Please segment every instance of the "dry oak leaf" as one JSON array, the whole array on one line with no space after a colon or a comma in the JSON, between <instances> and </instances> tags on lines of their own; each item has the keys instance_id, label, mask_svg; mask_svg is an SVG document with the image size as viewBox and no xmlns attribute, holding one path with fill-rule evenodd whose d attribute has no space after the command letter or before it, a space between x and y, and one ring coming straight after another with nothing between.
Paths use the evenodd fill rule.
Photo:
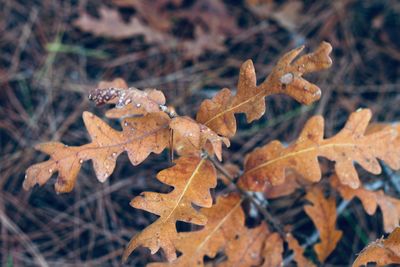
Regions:
<instances>
[{"instance_id":1,"label":"dry oak leaf","mask_svg":"<svg viewBox=\"0 0 400 267\"><path fill-rule=\"evenodd\" d=\"M130 160L133 165L139 165L151 152L160 153L169 145L169 131L168 127L170 119L164 112L155 113L151 113L142 117L124 119L121 123L123 131L114 130L98 117L89 112L83 112L83 120L93 142L80 146L68 146L58 142L50 142L37 145L35 148L50 155L50 159L44 162L33 165L27 169L23 187L27 190L37 184L44 185L55 172L59 173L55 186L55 190L60 193L69 192L73 189L77 176L84 161L92 160L94 169L97 177L100 182L104 182L111 174L115 167L117 157L123 152L126 151Z\"/></svg>"},{"instance_id":2,"label":"dry oak leaf","mask_svg":"<svg viewBox=\"0 0 400 267\"><path fill-rule=\"evenodd\" d=\"M211 99L203 101L198 111L196 120L210 128L218 134L223 136L232 137L236 131L236 121L234 115L236 113L245 113L249 123L261 117L265 112L265 97L272 94L286 94L305 104L310 104L319 99L321 95L320 89L315 85L302 78L303 74L317 71L325 69L331 66L332 62L329 56L332 49L330 43L322 42L315 52L303 56L291 63L299 54L303 50L303 46L295 49L284 55L278 62L264 82L257 86L255 70L252 61L248 60L242 64L240 71L236 95L232 96L231 91L225 87Z\"/></svg>"},{"instance_id":3,"label":"dry oak leaf","mask_svg":"<svg viewBox=\"0 0 400 267\"><path fill-rule=\"evenodd\" d=\"M125 80L121 78L116 78L111 81L100 81L96 88L105 88L97 91L97 95L96 93L92 95L95 91L93 89L89 95L89 100L94 100L97 105L108 104L115 104L119 102L117 98L119 94L114 90L114 94L109 94L111 93L109 88L116 88L127 90L129 87ZM146 114L147 112L141 107L138 108L134 105L128 105L130 104L117 108L113 108L106 111L105 116L109 118L115 118L117 119L129 117Z\"/></svg>"},{"instance_id":4,"label":"dry oak leaf","mask_svg":"<svg viewBox=\"0 0 400 267\"><path fill-rule=\"evenodd\" d=\"M316 251L319 261L323 263L336 247L343 234L341 230L336 230L336 222L337 218L336 209L336 203L333 197L326 199L323 192L320 187L314 187L306 193L305 198L313 204L311 205L306 205L304 209L306 213L311 219L318 230L320 235L321 242L314 246L314 250Z\"/></svg>"},{"instance_id":5,"label":"dry oak leaf","mask_svg":"<svg viewBox=\"0 0 400 267\"><path fill-rule=\"evenodd\" d=\"M80 14L80 17L72 23L81 30L85 32L89 32L97 36L99 36L117 39L123 39L138 35L143 35L149 43L159 42L164 41L166 37L163 33L152 28L142 23L139 19L135 18L131 18L129 22L125 23L119 14L117 10L109 8L105 6L100 6L99 13L100 17L98 18L93 17L86 13Z\"/></svg>"},{"instance_id":6,"label":"dry oak leaf","mask_svg":"<svg viewBox=\"0 0 400 267\"><path fill-rule=\"evenodd\" d=\"M206 51L219 52L227 51L224 43L227 37L232 37L238 34L241 30L237 25L235 16L232 16L230 11L225 3L220 0L209 0L195 1L189 5L183 4L183 1L175 0L172 1L166 0L140 1L136 0L113 0L112 2L118 6L125 7L131 7L135 9L137 15L142 21L146 21L146 25L155 31L164 33L164 41L158 43L164 48L177 50L182 50L186 58L197 58ZM193 26L191 32L188 32L193 38L180 38L171 34L176 23L183 20L185 24Z\"/></svg>"},{"instance_id":7,"label":"dry oak leaf","mask_svg":"<svg viewBox=\"0 0 400 267\"><path fill-rule=\"evenodd\" d=\"M115 104L116 108L107 111L106 116L110 118L119 118L136 116L154 112L160 112L160 106L165 105L166 100L164 95L161 91L154 89L150 89L140 90L133 87L127 88L127 86L121 87L109 86L108 88L100 87L91 91L88 99L94 101L96 105L109 104ZM104 83L100 83L100 85L104 85ZM119 79L114 81L119 82Z\"/></svg>"},{"instance_id":8,"label":"dry oak leaf","mask_svg":"<svg viewBox=\"0 0 400 267\"><path fill-rule=\"evenodd\" d=\"M264 261L262 265L262 267L279 267L283 266L283 260L282 255L284 251L283 242L283 241L278 233L271 233L265 240L264 248L262 253L264 257Z\"/></svg>"},{"instance_id":9,"label":"dry oak leaf","mask_svg":"<svg viewBox=\"0 0 400 267\"><path fill-rule=\"evenodd\" d=\"M367 214L371 215L375 214L378 206L379 206L382 212L383 221L385 233L389 233L399 226L400 220L400 200L386 195L384 193L382 190L378 191L371 191L361 187L357 189L353 189L345 185L342 185L338 180L336 176L331 177L331 183L332 187L336 189L345 200L350 201L355 197L359 198Z\"/></svg>"},{"instance_id":10,"label":"dry oak leaf","mask_svg":"<svg viewBox=\"0 0 400 267\"><path fill-rule=\"evenodd\" d=\"M150 264L150 266L204 266L204 256L214 258L219 251L224 251L228 259L217 266L250 266L259 265L262 259L261 256L262 247L266 237L269 233L264 223L255 228L251 229L246 228L245 223L245 217L241 205L242 200L238 194L233 193L225 197L219 197L216 204L212 207L208 209L202 209L201 213L208 219L207 223L203 229L198 231L178 233L178 237L175 241L176 249L183 254L174 261L169 263L158 263Z\"/></svg>"},{"instance_id":11,"label":"dry oak leaf","mask_svg":"<svg viewBox=\"0 0 400 267\"><path fill-rule=\"evenodd\" d=\"M240 180L240 185L249 190L262 191L269 185L275 186L281 184L285 181L285 169L293 169L308 181L315 182L321 180L321 172L318 157L324 157L335 162L335 171L339 178L340 182L353 188L359 188L360 182L353 162L357 161L364 169L374 174L380 174L381 168L377 159L383 160L393 169L400 169L400 147L394 146L396 138L398 134L395 128L389 126L370 134L364 134L371 116L371 111L367 109L361 109L356 112L352 113L343 129L332 138L323 139L324 121L321 116L314 116L305 125L297 141L287 147L283 146L279 141L273 141L263 147L256 149L245 157L245 171Z\"/></svg>"},{"instance_id":12,"label":"dry oak leaf","mask_svg":"<svg viewBox=\"0 0 400 267\"><path fill-rule=\"evenodd\" d=\"M385 266L391 264L400 264L400 229L398 226L388 237L386 240L382 238L377 240L378 241L373 242L363 249L358 256L352 266L357 267L362 265L366 265L370 262L375 262L379 266Z\"/></svg>"},{"instance_id":13,"label":"dry oak leaf","mask_svg":"<svg viewBox=\"0 0 400 267\"><path fill-rule=\"evenodd\" d=\"M193 204L199 207L212 207L212 198L209 190L217 185L216 176L216 172L214 167L210 161L204 158L196 157L181 157L175 161L176 165L158 173L157 178L161 182L174 187L173 191L166 194L151 192L145 192L131 201L131 206L135 208L145 210L160 216L156 221L132 238L124 252L123 257L124 262L130 254L139 246L143 246L149 248L152 254L156 253L161 247L162 248L169 262L176 259L176 248L179 248L176 242L178 235L176 228L176 221L182 221L199 225L205 225L207 222L207 216L199 212L192 206Z\"/></svg>"},{"instance_id":14,"label":"dry oak leaf","mask_svg":"<svg viewBox=\"0 0 400 267\"><path fill-rule=\"evenodd\" d=\"M267 241L271 241L270 239L266 239L269 233L265 224L264 223L259 226L255 228L249 229L242 226L237 231L233 239L228 242L225 248L225 253L227 257L227 260L217 265L222 267L241 266L245 267L246 266L250 267L260 265L263 260L263 247ZM268 255L264 254L274 259L279 256L282 257L282 251L278 250L268 250ZM272 245L270 242L268 245ZM272 244L275 246L278 244Z\"/></svg>"},{"instance_id":15,"label":"dry oak leaf","mask_svg":"<svg viewBox=\"0 0 400 267\"><path fill-rule=\"evenodd\" d=\"M289 169L290 170L286 170L285 175L285 182L279 185L266 187L264 191L264 193L265 197L269 199L273 199L289 195L296 191L298 189L308 184L304 179L304 178L294 171Z\"/></svg>"},{"instance_id":16,"label":"dry oak leaf","mask_svg":"<svg viewBox=\"0 0 400 267\"><path fill-rule=\"evenodd\" d=\"M177 117L172 119L170 123L170 127L173 131L173 135L174 139L173 141L174 147L180 155L196 154L199 155L204 147L210 154L215 153L216 156L221 162L222 158L222 142L228 147L230 146L230 142L227 138L218 136L218 135L207 127L203 125L188 117L184 116L185 117Z\"/></svg>"},{"instance_id":17,"label":"dry oak leaf","mask_svg":"<svg viewBox=\"0 0 400 267\"><path fill-rule=\"evenodd\" d=\"M286 239L288 246L289 249L293 251L294 255L294 260L297 264L298 267L314 267L315 265L310 261L306 258L304 256L304 250L299 244L296 238L294 238L292 234L290 234L290 233L286 235Z\"/></svg>"}]
</instances>

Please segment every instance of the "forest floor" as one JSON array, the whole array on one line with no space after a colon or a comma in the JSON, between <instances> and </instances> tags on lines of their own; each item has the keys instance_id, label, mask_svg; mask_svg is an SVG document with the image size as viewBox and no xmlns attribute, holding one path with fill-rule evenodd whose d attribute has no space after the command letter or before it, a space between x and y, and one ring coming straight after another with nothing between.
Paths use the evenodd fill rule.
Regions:
<instances>
[{"instance_id":1,"label":"forest floor","mask_svg":"<svg viewBox=\"0 0 400 267\"><path fill-rule=\"evenodd\" d=\"M400 120L400 2L395 0L287 1L158 0L149 5L121 0L97 1L49 1L1 0L0 14L0 266L84 266L121 266L121 254L129 239L155 219L154 215L129 207L129 201L144 190L163 191L168 190L154 179L157 172L169 166L168 153L150 157L140 166L132 167L126 155L120 158L114 173L104 184L97 182L91 164L84 164L73 193L57 195L53 188L54 180L27 193L21 188L26 167L45 159L45 155L34 150L34 144L52 140L74 145L86 143L88 139L81 117L83 111L88 110L102 117L106 107L98 108L88 101L88 92L101 81L121 77L136 88L158 88L166 94L168 105L174 106L180 114L194 116L202 100L209 98L224 86L235 90L241 63L248 59L253 59L259 83L266 77L280 56L294 47L305 45L306 52L314 50L322 40L333 45L333 66L328 70L307 77L322 89L322 99L311 106L304 106L285 96L277 95L267 98L267 114L252 125L244 124L244 116L239 116L239 131L233 139L231 147L224 152L225 161L242 166L243 155L255 147L276 139L288 143L296 138L308 118L315 114L322 114L326 120L326 135L331 136L343 125L348 115L361 107L369 107L374 114L373 121L392 122ZM339 213L338 224L344 235L335 252L336 257L329 257L325 266L348 266L360 250L370 241L379 238L383 233L380 213L370 217L364 213L359 201L351 201L346 210ZM301 244L307 243L315 230L310 221L305 219L302 203L297 202L303 191L292 196L271 201L271 213L291 228ZM147 249L137 249L129 259L126 266L140 266L163 259L162 253L151 255ZM400 196L390 182L400 174L384 171L376 187L384 189L392 196ZM364 174L365 181L373 183L377 178ZM306 254L311 255L312 244L308 244Z\"/></svg>"}]
</instances>

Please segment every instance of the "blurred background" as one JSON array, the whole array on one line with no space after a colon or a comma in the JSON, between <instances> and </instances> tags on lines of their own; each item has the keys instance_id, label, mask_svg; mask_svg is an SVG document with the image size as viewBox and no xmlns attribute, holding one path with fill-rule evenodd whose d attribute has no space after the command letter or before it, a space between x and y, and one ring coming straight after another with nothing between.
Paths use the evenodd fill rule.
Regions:
<instances>
[{"instance_id":1,"label":"blurred background","mask_svg":"<svg viewBox=\"0 0 400 267\"><path fill-rule=\"evenodd\" d=\"M331 69L306 77L322 89L322 99L311 106L303 106L283 95L267 97L267 114L255 123L247 125L239 115L240 126L229 150L224 151L224 160L242 166L243 154L276 138L286 143L295 140L308 117L321 113L326 119L326 135L331 136L342 126L350 113L360 107L368 107L374 112L373 121L391 122L400 120L400 2L395 0L291 1L256 0L238 1L208 0L156 0L152 1L120 0L43 1L0 0L0 266L121 266L121 254L130 237L152 222L156 216L130 207L128 202L142 191L164 191L169 190L154 179L157 172L169 166L167 152L149 158L139 166L133 168L125 155L119 158L116 170L106 183L99 183L90 164L84 164L73 193L57 195L53 188L54 178L41 188L26 192L21 188L25 170L29 165L45 160L46 155L34 151L33 146L38 143L52 140L78 146L89 141L81 119L82 111L88 110L104 118L105 107L96 108L87 98L89 90L95 88L99 81L121 77L136 88L158 88L166 94L168 104L176 107L179 114L194 116L202 100L211 97L224 86L235 90L241 63L248 59L253 59L259 82L263 81L282 54L304 43L306 52L314 50L322 40L333 45L333 65ZM363 247L383 234L380 210L373 216L366 215L358 201L353 201L339 213L338 222L345 235L325 266L348 266ZM302 245L316 230L306 217L299 199L305 192L297 192L293 196L271 201L271 212L283 223L290 226ZM390 195L399 197L398 174L385 170L374 189L384 189ZM151 256L147 249L137 249L129 259L127 266L142 266L149 262L163 260L162 252ZM363 175L365 183L377 181L372 175ZM314 258L312 246L307 246L306 255ZM119 129L118 122L107 120L110 124Z\"/></svg>"}]
</instances>

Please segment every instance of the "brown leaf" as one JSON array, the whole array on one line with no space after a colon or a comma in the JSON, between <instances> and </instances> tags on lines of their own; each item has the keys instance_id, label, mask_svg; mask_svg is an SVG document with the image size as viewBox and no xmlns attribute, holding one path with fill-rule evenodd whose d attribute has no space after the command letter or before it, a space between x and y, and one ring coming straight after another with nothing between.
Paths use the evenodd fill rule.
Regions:
<instances>
[{"instance_id":1,"label":"brown leaf","mask_svg":"<svg viewBox=\"0 0 400 267\"><path fill-rule=\"evenodd\" d=\"M345 200L349 201L356 197L360 199L365 210L367 214L371 215L375 214L378 206L381 208L383 219L385 232L388 233L392 231L399 225L400 219L400 200L386 195L384 193L382 190L374 192L361 187L357 189L353 189L345 185L341 184L336 176L331 177L331 186L338 190L341 195Z\"/></svg>"},{"instance_id":2,"label":"brown leaf","mask_svg":"<svg viewBox=\"0 0 400 267\"><path fill-rule=\"evenodd\" d=\"M142 117L124 119L121 123L123 130L119 131L114 130L99 118L89 112L83 112L83 120L93 142L80 146L72 146L70 147L59 142L51 142L38 145L34 148L50 155L50 159L44 162L33 165L27 169L25 180L23 185L24 189L28 190L36 184L44 185L55 172L59 173L55 187L56 191L61 193L70 192L73 188L83 161L92 160L94 169L97 177L100 182L104 182L111 174L115 167L117 157L124 151L128 152L129 158L133 165L139 165L152 152L160 154L169 143L169 129L168 131L169 117L163 112L149 114Z\"/></svg>"},{"instance_id":3,"label":"brown leaf","mask_svg":"<svg viewBox=\"0 0 400 267\"><path fill-rule=\"evenodd\" d=\"M268 199L272 199L281 197L289 195L296 191L299 188L306 184L306 181L298 174L292 170L288 169L290 170L286 170L285 177L285 182L279 185L266 187L264 193L264 194Z\"/></svg>"},{"instance_id":4,"label":"brown leaf","mask_svg":"<svg viewBox=\"0 0 400 267\"><path fill-rule=\"evenodd\" d=\"M261 252L263 246L269 232L265 224L264 223L259 226L252 229L248 229L242 226L236 230L236 234L233 239L228 242L225 249L225 253L227 257L227 260L217 266L225 267L238 266L257 266L262 262L263 256ZM277 251L268 251L271 253L275 253L267 256L276 256Z\"/></svg>"},{"instance_id":5,"label":"brown leaf","mask_svg":"<svg viewBox=\"0 0 400 267\"><path fill-rule=\"evenodd\" d=\"M269 95L282 93L293 97L298 101L305 104L309 104L319 99L321 94L320 89L315 85L302 78L303 74L317 71L325 69L331 66L332 62L329 56L332 48L329 43L323 42L314 53L308 54L301 57L293 63L292 62L304 48L302 47L293 50L283 56L279 61L265 81L258 86L256 83L256 76L253 64L251 60L246 61L241 67L239 77L238 87L236 96L232 96L230 90L226 88L220 91L213 99L203 101L197 114L197 121L207 126L220 135L230 137L234 135L236 131L236 121L234 115L236 113L245 113L249 123L261 117L265 112L265 97Z\"/></svg>"},{"instance_id":6,"label":"brown leaf","mask_svg":"<svg viewBox=\"0 0 400 267\"><path fill-rule=\"evenodd\" d=\"M222 142L229 148L230 143L228 139L224 137L221 137L207 127L203 125L198 123L194 120L188 117L184 116L185 117L176 117L171 120L170 127L173 131L174 141L173 140L174 147L180 155L187 155L192 154L199 155L204 147L210 154L214 153L221 162L222 158Z\"/></svg>"},{"instance_id":7,"label":"brown leaf","mask_svg":"<svg viewBox=\"0 0 400 267\"><path fill-rule=\"evenodd\" d=\"M107 117L114 118L119 118L128 117L136 115L143 115L149 113L160 111L160 106L165 104L166 100L164 95L161 91L154 89L150 89L140 90L132 87L127 89L126 87L120 88L111 86L107 88L98 88L91 91L88 98L93 101L98 105L106 104L116 104L116 108L109 110L106 114Z\"/></svg>"},{"instance_id":8,"label":"brown leaf","mask_svg":"<svg viewBox=\"0 0 400 267\"><path fill-rule=\"evenodd\" d=\"M365 169L374 174L378 174L382 171L377 158L385 161L392 169L400 169L400 147L393 146L397 136L397 132L394 128L389 126L379 131L366 135L364 133L372 114L369 109L360 110L352 113L343 129L333 137L327 139L323 139L324 122L322 116L315 116L307 122L297 141L287 147L283 146L279 141L275 141L255 150L246 156L245 163L245 171L240 180L240 185L247 189L255 191L263 191L266 186L282 184L285 180L285 169L292 169L311 182L318 182L321 178L321 172L317 157L324 157L335 162L335 170L342 184L348 185L353 188L359 187L360 183L356 170L352 162L356 161Z\"/></svg>"},{"instance_id":9,"label":"brown leaf","mask_svg":"<svg viewBox=\"0 0 400 267\"><path fill-rule=\"evenodd\" d=\"M288 235L287 233L286 239L288 246L290 250L293 250L294 255L294 259L297 264L298 267L314 267L315 265L310 261L304 257L304 250L299 244L297 240L289 233Z\"/></svg>"},{"instance_id":10,"label":"brown leaf","mask_svg":"<svg viewBox=\"0 0 400 267\"><path fill-rule=\"evenodd\" d=\"M249 6L251 12L263 19L273 19L283 27L289 31L295 31L298 27L302 25L302 22L306 16L306 13L303 12L303 7L304 3L301 1L297 1L297 0L285 2L281 5L277 5L274 1L270 1L245 1Z\"/></svg>"},{"instance_id":11,"label":"brown leaf","mask_svg":"<svg viewBox=\"0 0 400 267\"><path fill-rule=\"evenodd\" d=\"M338 243L342 236L342 231L336 229L336 221L337 217L336 212L336 203L334 198L325 199L324 195L320 187L314 187L308 191L305 197L308 200L312 203L312 206L310 205L305 206L304 209L306 213L311 219L318 230L320 235L321 242L315 245L314 248L317 254L319 260L322 264L336 247Z\"/></svg>"},{"instance_id":12,"label":"brown leaf","mask_svg":"<svg viewBox=\"0 0 400 267\"><path fill-rule=\"evenodd\" d=\"M177 0L173 1L159 0L148 1L126 0L113 0L114 4L124 7L133 7L136 11L135 18L139 20L148 27L164 34L164 38L169 41L158 42L162 47L175 50L177 48L182 50L186 58L196 58L206 51L218 52L222 52L226 51L225 41L228 37L232 37L239 33L241 30L237 25L235 16L232 16L230 11L222 0L210 0L194 1L193 5L188 6L182 5L182 1ZM189 25L188 29L192 28L194 29L186 34L191 36L191 38L180 38L172 34L174 25L179 21L184 21L186 25ZM175 8L170 8L172 4Z\"/></svg>"},{"instance_id":13,"label":"brown leaf","mask_svg":"<svg viewBox=\"0 0 400 267\"><path fill-rule=\"evenodd\" d=\"M400 227L396 227L386 240L382 238L375 241L370 244L365 248L361 251L352 266L357 267L362 265L366 265L370 262L375 262L379 266L385 266L391 264L400 264Z\"/></svg>"},{"instance_id":14,"label":"brown leaf","mask_svg":"<svg viewBox=\"0 0 400 267\"><path fill-rule=\"evenodd\" d=\"M161 248L162 248L168 260L172 261L176 259L176 254L175 249L181 250L177 242L178 235L176 228L176 221L182 221L202 225L207 224L207 215L200 213L192 206L193 204L199 207L212 207L212 198L210 193L210 189L216 187L216 172L212 163L204 158L194 157L180 157L174 166L158 173L157 179L166 184L174 187L173 191L166 194L150 192L145 192L131 201L131 206L135 208L145 210L160 216L156 221L132 238L124 252L123 257L124 262L130 254L139 246L143 246L149 248L152 254L156 253Z\"/></svg>"},{"instance_id":15,"label":"brown leaf","mask_svg":"<svg viewBox=\"0 0 400 267\"><path fill-rule=\"evenodd\" d=\"M106 111L106 117L111 118L123 118L146 114L147 112L141 107L138 108L134 105L126 105L120 108L114 108ZM92 98L96 98L95 102L98 101L98 105L107 103L114 104L118 102L117 97L118 95L115 91L114 94L109 95L110 92L107 93L107 89L104 89L105 94L102 96L98 90L97 96L93 96L90 94L88 99L93 100ZM100 81L96 88L113 88L128 89L129 86L127 85L126 81L121 78L117 78L111 81ZM105 96L108 95L109 100L107 102ZM95 90L91 91L94 92Z\"/></svg>"},{"instance_id":16,"label":"brown leaf","mask_svg":"<svg viewBox=\"0 0 400 267\"><path fill-rule=\"evenodd\" d=\"M86 13L80 14L80 17L72 23L81 30L85 32L89 32L97 36L101 36L110 38L119 39L129 38L133 36L139 35L143 35L149 43L157 42L161 42L166 39L163 33L152 28L148 26L141 22L138 18L134 17L127 23L125 23L119 14L117 10L109 8L105 6L101 6L99 10L100 19L93 17Z\"/></svg>"},{"instance_id":17,"label":"brown leaf","mask_svg":"<svg viewBox=\"0 0 400 267\"><path fill-rule=\"evenodd\" d=\"M216 204L209 209L202 209L201 212L208 220L206 225L202 230L191 232L183 232L178 234L178 238L175 241L176 249L183 254L171 263L158 263L150 264L150 266L204 266L204 256L214 258L219 251L224 251L228 259L217 266L252 266L260 264L262 259L260 253L264 240L269 233L264 223L258 227L251 229L246 228L244 224L245 220L244 213L241 207L241 198L236 194L231 194L226 197L219 197Z\"/></svg>"},{"instance_id":18,"label":"brown leaf","mask_svg":"<svg viewBox=\"0 0 400 267\"><path fill-rule=\"evenodd\" d=\"M284 250L283 246L283 242L281 238L278 233L273 233L269 235L265 241L265 244L263 250L264 261L262 267L278 267L283 266L283 262L282 255Z\"/></svg>"}]
</instances>

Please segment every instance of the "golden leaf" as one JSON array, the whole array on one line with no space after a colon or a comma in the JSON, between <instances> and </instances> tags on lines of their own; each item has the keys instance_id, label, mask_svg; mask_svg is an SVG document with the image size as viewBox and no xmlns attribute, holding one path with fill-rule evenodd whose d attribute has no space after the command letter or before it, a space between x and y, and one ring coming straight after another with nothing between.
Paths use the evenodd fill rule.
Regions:
<instances>
[{"instance_id":1,"label":"golden leaf","mask_svg":"<svg viewBox=\"0 0 400 267\"><path fill-rule=\"evenodd\" d=\"M70 192L73 188L83 161L92 160L95 172L97 177L100 182L104 182L111 174L115 167L117 157L124 151L128 152L128 156L133 165L137 165L147 158L151 152L157 153L161 153L169 143L169 133L168 126L170 119L164 112L150 113L142 117L130 118L125 119L121 123L123 130L119 131L114 130L99 118L89 112L83 112L83 120L93 142L80 146L68 146L58 142L51 142L38 145L34 148L50 155L50 159L44 162L33 165L27 169L23 187L27 190L37 184L41 185L45 184L54 173L58 171L58 177L55 186L56 191L61 193Z\"/></svg>"},{"instance_id":2,"label":"golden leaf","mask_svg":"<svg viewBox=\"0 0 400 267\"><path fill-rule=\"evenodd\" d=\"M176 245L176 249L183 254L174 261L169 263L154 263L149 266L204 266L204 257L207 256L212 258L216 256L219 251L224 251L228 259L217 266L252 266L260 264L262 260L261 252L265 239L269 233L264 223L254 229L249 229L244 225L245 221L244 213L241 207L241 198L236 194L233 193L225 197L219 197L216 204L212 207L208 209L202 209L201 213L208 219L207 223L203 229L198 231L179 233L177 238L174 243Z\"/></svg>"},{"instance_id":3,"label":"golden leaf","mask_svg":"<svg viewBox=\"0 0 400 267\"><path fill-rule=\"evenodd\" d=\"M315 85L302 78L303 74L317 71L325 69L331 66L332 62L329 56L332 49L329 43L323 42L314 53L307 54L301 57L293 63L292 62L305 47L300 47L293 50L284 55L278 62L264 82L257 86L255 70L252 61L248 60L241 66L237 91L236 95L232 96L231 91L226 88L222 89L213 99L203 101L198 111L196 120L208 127L220 135L228 137L232 137L236 131L236 121L234 115L236 113L245 113L248 122L258 119L265 113L265 97L272 94L286 94L293 97L298 101L305 104L309 104L319 99L321 94L320 89Z\"/></svg>"},{"instance_id":4,"label":"golden leaf","mask_svg":"<svg viewBox=\"0 0 400 267\"><path fill-rule=\"evenodd\" d=\"M314 248L317 254L319 260L322 264L328 256L332 253L342 236L342 231L336 229L336 221L337 217L336 212L336 203L334 198L325 199L324 195L322 191L319 187L314 187L308 191L305 197L308 200L312 203L312 206L307 204L304 208L306 213L311 219L318 230L320 234L320 238L321 242L315 245Z\"/></svg>"},{"instance_id":5,"label":"golden leaf","mask_svg":"<svg viewBox=\"0 0 400 267\"><path fill-rule=\"evenodd\" d=\"M247 189L255 191L262 191L270 184L274 186L281 184L285 181L285 169L293 169L308 181L315 182L321 180L321 172L318 160L320 156L335 162L335 170L341 183L354 188L359 187L360 183L353 161L357 161L364 169L374 174L380 174L381 168L377 158L385 161L392 169L400 169L400 147L394 145L398 134L395 128L388 126L378 131L366 135L364 134L372 113L367 109L361 109L356 112L352 113L343 129L332 138L323 139L324 121L321 116L314 116L307 122L299 138L291 145L284 147L279 141L275 141L255 150L246 156L244 173L240 180L240 185Z\"/></svg>"},{"instance_id":6,"label":"golden leaf","mask_svg":"<svg viewBox=\"0 0 400 267\"><path fill-rule=\"evenodd\" d=\"M216 172L212 163L204 158L196 157L180 157L174 166L158 173L157 179L166 184L174 187L174 190L167 194L156 193L152 192L145 192L131 201L131 206L151 212L160 216L156 221L132 238L124 252L123 257L124 262L130 254L140 245L149 248L152 254L156 253L161 247L170 262L176 259L176 248L181 249L177 243L178 234L176 230L176 221L182 221L201 225L205 225L207 221L207 216L197 211L191 204L201 207L212 207L212 198L210 193L210 189L216 187Z\"/></svg>"}]
</instances>

